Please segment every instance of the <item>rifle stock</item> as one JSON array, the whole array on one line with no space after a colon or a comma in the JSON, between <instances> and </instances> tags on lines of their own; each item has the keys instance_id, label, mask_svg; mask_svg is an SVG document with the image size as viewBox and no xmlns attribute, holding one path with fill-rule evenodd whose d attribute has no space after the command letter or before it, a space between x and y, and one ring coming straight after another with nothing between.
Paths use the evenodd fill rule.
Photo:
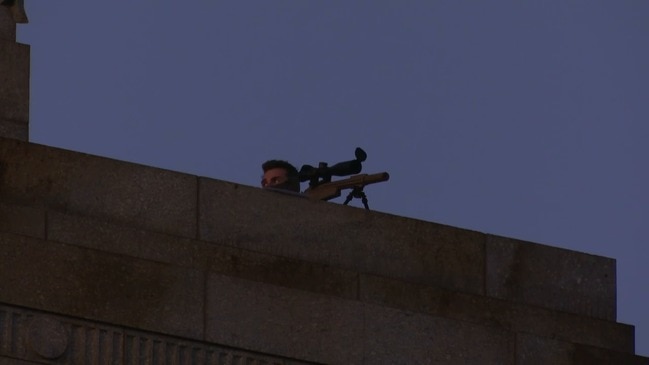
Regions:
<instances>
[{"instance_id":1,"label":"rifle stock","mask_svg":"<svg viewBox=\"0 0 649 365\"><path fill-rule=\"evenodd\" d=\"M324 183L312 188L309 188L303 193L311 199L320 200L327 200L338 197L343 189L351 189L357 187L363 187L370 184L386 181L389 179L389 175L386 171L381 173L371 174L361 174L352 176L346 179Z\"/></svg>"}]
</instances>

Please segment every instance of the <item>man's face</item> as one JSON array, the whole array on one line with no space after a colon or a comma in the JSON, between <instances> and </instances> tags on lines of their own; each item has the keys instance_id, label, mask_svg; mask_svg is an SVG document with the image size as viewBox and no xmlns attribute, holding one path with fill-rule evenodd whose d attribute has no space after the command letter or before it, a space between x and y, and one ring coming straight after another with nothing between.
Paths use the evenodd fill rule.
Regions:
<instances>
[{"instance_id":1,"label":"man's face","mask_svg":"<svg viewBox=\"0 0 649 365\"><path fill-rule=\"evenodd\" d=\"M287 182L288 182L287 171L283 168L273 168L264 172L263 177L261 183L262 187L279 187Z\"/></svg>"}]
</instances>

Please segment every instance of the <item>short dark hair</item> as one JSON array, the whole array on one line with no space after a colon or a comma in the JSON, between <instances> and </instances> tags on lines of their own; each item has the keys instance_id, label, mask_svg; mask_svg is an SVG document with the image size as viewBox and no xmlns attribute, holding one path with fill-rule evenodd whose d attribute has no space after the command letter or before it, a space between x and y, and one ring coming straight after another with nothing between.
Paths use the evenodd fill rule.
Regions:
<instances>
[{"instance_id":1,"label":"short dark hair","mask_svg":"<svg viewBox=\"0 0 649 365\"><path fill-rule=\"evenodd\" d=\"M271 169L277 168L281 168L287 170L287 177L294 178L298 177L298 171L293 165L286 161L282 160L268 160L262 164L262 168L264 172L265 172Z\"/></svg>"}]
</instances>

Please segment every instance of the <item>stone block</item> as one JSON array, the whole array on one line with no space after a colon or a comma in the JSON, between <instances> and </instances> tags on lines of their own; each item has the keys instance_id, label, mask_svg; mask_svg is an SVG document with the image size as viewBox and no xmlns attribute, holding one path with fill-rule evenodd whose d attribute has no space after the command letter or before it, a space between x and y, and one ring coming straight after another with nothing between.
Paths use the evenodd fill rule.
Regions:
<instances>
[{"instance_id":1,"label":"stone block","mask_svg":"<svg viewBox=\"0 0 649 365\"><path fill-rule=\"evenodd\" d=\"M364 364L431 364L442 365L475 364L514 365L514 339L512 333L504 330L415 313L367 305L367 309L364 317L365 325L365 341L363 345L365 351Z\"/></svg>"},{"instance_id":2,"label":"stone block","mask_svg":"<svg viewBox=\"0 0 649 365\"><path fill-rule=\"evenodd\" d=\"M7 138L16 139L26 141L29 139L29 126L28 122L18 122L6 119L0 118L0 137Z\"/></svg>"},{"instance_id":3,"label":"stone block","mask_svg":"<svg viewBox=\"0 0 649 365\"><path fill-rule=\"evenodd\" d=\"M41 205L60 210L97 217L130 225L187 237L195 237L197 217L196 205L197 195L197 177L189 175L45 146L8 139L0 139L0 199L25 205Z\"/></svg>"},{"instance_id":4,"label":"stone block","mask_svg":"<svg viewBox=\"0 0 649 365\"><path fill-rule=\"evenodd\" d=\"M0 232L7 232L45 239L45 210L41 208L35 207L7 204L0 202Z\"/></svg>"},{"instance_id":5,"label":"stone block","mask_svg":"<svg viewBox=\"0 0 649 365\"><path fill-rule=\"evenodd\" d=\"M358 274L353 272L325 265L308 262L195 240L115 224L91 218L51 211L48 214L48 238L52 240L123 255L226 275L293 288L353 299L357 298Z\"/></svg>"},{"instance_id":6,"label":"stone block","mask_svg":"<svg viewBox=\"0 0 649 365\"><path fill-rule=\"evenodd\" d=\"M29 103L30 49L28 45L20 44L10 40L0 39L0 119L4 125L7 121L12 121L18 123L28 123L29 117Z\"/></svg>"},{"instance_id":7,"label":"stone block","mask_svg":"<svg viewBox=\"0 0 649 365\"><path fill-rule=\"evenodd\" d=\"M363 352L362 339L364 335L364 324L363 305L357 302L213 274L208 276L206 307L206 340L225 345L309 361L330 364L363 364Z\"/></svg>"},{"instance_id":8,"label":"stone block","mask_svg":"<svg viewBox=\"0 0 649 365\"><path fill-rule=\"evenodd\" d=\"M11 15L10 11L5 7L0 7L0 41L4 40L13 41L15 42L16 36L16 24Z\"/></svg>"},{"instance_id":9,"label":"stone block","mask_svg":"<svg viewBox=\"0 0 649 365\"><path fill-rule=\"evenodd\" d=\"M360 301L441 317L494 327L513 332L525 332L566 341L591 345L614 350L632 353L634 349L634 328L631 326L589 317L483 296L470 294L439 288L407 283L369 275L361 275L359 285Z\"/></svg>"},{"instance_id":10,"label":"stone block","mask_svg":"<svg viewBox=\"0 0 649 365\"><path fill-rule=\"evenodd\" d=\"M484 234L436 224L342 205L304 199L261 189L214 180L201 178L199 185L199 237L203 240L337 267L349 270L397 278L404 280L476 293L484 293Z\"/></svg>"},{"instance_id":11,"label":"stone block","mask_svg":"<svg viewBox=\"0 0 649 365\"><path fill-rule=\"evenodd\" d=\"M611 259L508 238L489 235L486 242L487 278L486 289L487 295L507 300L537 305L548 308L614 321L616 317L616 282L615 261Z\"/></svg>"},{"instance_id":12,"label":"stone block","mask_svg":"<svg viewBox=\"0 0 649 365\"><path fill-rule=\"evenodd\" d=\"M8 233L0 233L0 302L95 320L195 339L203 339L204 275L199 271L92 250Z\"/></svg>"},{"instance_id":13,"label":"stone block","mask_svg":"<svg viewBox=\"0 0 649 365\"><path fill-rule=\"evenodd\" d=\"M516 364L527 365L545 365L549 364L556 365L577 365L573 363L573 353L574 349L571 343L549 338L540 337L522 333L517 334L516 360Z\"/></svg>"},{"instance_id":14,"label":"stone block","mask_svg":"<svg viewBox=\"0 0 649 365\"><path fill-rule=\"evenodd\" d=\"M201 253L201 243L189 238L151 231L138 227L115 223L102 219L63 212L49 209L47 215L47 238L53 241L71 244L76 246L157 262L162 262L178 266L204 270L209 259L206 247Z\"/></svg>"}]
</instances>

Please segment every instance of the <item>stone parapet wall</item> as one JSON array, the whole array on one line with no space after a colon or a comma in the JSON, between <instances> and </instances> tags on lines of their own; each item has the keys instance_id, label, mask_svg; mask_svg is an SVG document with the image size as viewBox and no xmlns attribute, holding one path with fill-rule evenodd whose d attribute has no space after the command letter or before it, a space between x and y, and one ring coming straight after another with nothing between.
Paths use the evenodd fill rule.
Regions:
<instances>
[{"instance_id":1,"label":"stone parapet wall","mask_svg":"<svg viewBox=\"0 0 649 365\"><path fill-rule=\"evenodd\" d=\"M38 361L24 336L15 337L13 314L27 312L25 326L35 317L57 318L69 336L83 323L96 334L119 333L116 363L127 363L128 331L147 333L149 340L140 340L141 363L164 363L162 354L177 355L178 347L162 345L169 338L194 346L227 348L251 358L242 363L296 363L359 364L396 363L470 364L649 364L648 360L634 355L634 327L615 322L615 262L610 259L356 208L306 200L245 186L8 139L0 139L0 301L9 315L0 316L0 357L0 363L70 363L80 345L95 350L100 342L71 342L62 355L49 362ZM203 354L185 363L206 364ZM8 350L27 346L20 356ZM14 336L21 345L2 342Z\"/></svg>"},{"instance_id":2,"label":"stone parapet wall","mask_svg":"<svg viewBox=\"0 0 649 365\"><path fill-rule=\"evenodd\" d=\"M615 260L482 233L340 205L302 199L227 182L195 176L8 139L0 139L0 198L5 202L25 206L41 206L78 215L97 218L107 222L309 262L479 295L483 295L610 320L616 320Z\"/></svg>"}]
</instances>

